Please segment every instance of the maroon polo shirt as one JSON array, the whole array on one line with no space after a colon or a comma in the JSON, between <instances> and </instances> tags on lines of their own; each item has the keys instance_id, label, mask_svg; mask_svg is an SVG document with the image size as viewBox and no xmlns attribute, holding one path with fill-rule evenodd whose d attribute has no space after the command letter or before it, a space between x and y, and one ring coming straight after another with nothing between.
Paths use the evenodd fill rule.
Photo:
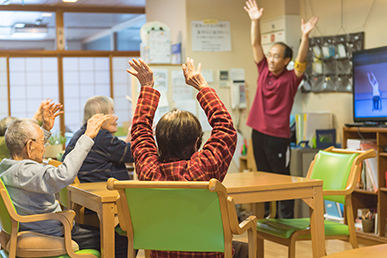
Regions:
<instances>
[{"instance_id":1,"label":"maroon polo shirt","mask_svg":"<svg viewBox=\"0 0 387 258\"><path fill-rule=\"evenodd\" d=\"M272 136L284 138L290 138L289 118L298 86L304 76L298 79L293 70L290 71L286 69L278 76L274 76L268 69L267 59L263 58L257 65L259 76L257 82L257 90L249 115L247 122L247 125L259 132L265 134Z\"/></svg>"}]
</instances>

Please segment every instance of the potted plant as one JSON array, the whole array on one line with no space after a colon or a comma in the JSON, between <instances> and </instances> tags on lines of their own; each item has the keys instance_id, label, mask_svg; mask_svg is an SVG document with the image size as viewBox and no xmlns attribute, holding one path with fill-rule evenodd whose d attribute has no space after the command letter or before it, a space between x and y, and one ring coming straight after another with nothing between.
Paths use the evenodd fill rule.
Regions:
<instances>
[{"instance_id":1,"label":"potted plant","mask_svg":"<svg viewBox=\"0 0 387 258\"><path fill-rule=\"evenodd\" d=\"M66 137L60 134L58 135L53 135L48 139L45 154L45 158L53 158L58 159L56 158L60 155L58 154L62 154L63 148L64 145L66 141Z\"/></svg>"}]
</instances>

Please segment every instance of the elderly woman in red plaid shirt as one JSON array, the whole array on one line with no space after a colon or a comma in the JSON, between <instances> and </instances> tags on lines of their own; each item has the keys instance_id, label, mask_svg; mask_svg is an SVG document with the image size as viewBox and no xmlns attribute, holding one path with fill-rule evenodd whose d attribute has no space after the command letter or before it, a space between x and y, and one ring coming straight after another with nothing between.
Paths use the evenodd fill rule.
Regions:
<instances>
[{"instance_id":1,"label":"elderly woman in red plaid shirt","mask_svg":"<svg viewBox=\"0 0 387 258\"><path fill-rule=\"evenodd\" d=\"M133 70L126 70L138 79L141 85L141 89L132 124L132 155L135 161L136 172L140 180L168 181L208 181L213 177L222 182L226 174L236 147L237 135L231 117L226 108L217 95L214 89L210 88L201 73L201 64L196 70L192 59L187 58L187 63L182 65L186 83L198 90L197 98L208 119L209 123L212 127L211 136L199 152L203 135L202 128L198 120L192 113L175 109L162 116L156 127L156 134L157 146L153 133L152 126L155 113L159 103L160 93L153 88L154 83L153 72L142 59L129 61ZM223 257L222 253L151 251L151 257ZM234 250L234 257L247 257L247 243L233 242Z\"/></svg>"}]
</instances>

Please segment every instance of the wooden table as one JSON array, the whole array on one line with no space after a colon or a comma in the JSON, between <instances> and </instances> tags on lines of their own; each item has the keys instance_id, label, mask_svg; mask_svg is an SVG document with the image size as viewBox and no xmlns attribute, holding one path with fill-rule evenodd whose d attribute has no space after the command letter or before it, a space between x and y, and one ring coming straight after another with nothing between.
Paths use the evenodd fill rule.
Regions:
<instances>
[{"instance_id":1,"label":"wooden table","mask_svg":"<svg viewBox=\"0 0 387 258\"><path fill-rule=\"evenodd\" d=\"M75 206L72 204L78 204L77 207L82 206L94 211L97 213L100 221L101 257L115 257L115 219L115 214L117 213L116 200L118 193L117 191L111 191L106 188L106 182L99 182L95 183L86 183L74 184L67 186L70 207Z\"/></svg>"},{"instance_id":2,"label":"wooden table","mask_svg":"<svg viewBox=\"0 0 387 258\"><path fill-rule=\"evenodd\" d=\"M363 257L372 258L377 258L386 257L387 249L387 244L379 244L377 245L376 245L364 247L348 250L341 252L328 255L323 257L324 258L365 258Z\"/></svg>"},{"instance_id":3,"label":"wooden table","mask_svg":"<svg viewBox=\"0 0 387 258\"><path fill-rule=\"evenodd\" d=\"M313 257L321 257L325 255L324 213L322 187L323 182L320 180L309 179L301 177L297 177L260 172L249 172L245 173L233 173L227 174L223 183L226 187L229 196L233 197L236 204L251 203L295 199L301 199L307 203L311 209L310 219L311 221L311 237L312 241Z\"/></svg>"},{"instance_id":4,"label":"wooden table","mask_svg":"<svg viewBox=\"0 0 387 258\"><path fill-rule=\"evenodd\" d=\"M292 199L302 199L312 208L311 217L311 233L313 253L313 257L321 257L325 255L325 243L322 190L322 181L310 179L259 172L250 172L246 173L231 173L227 175L223 183L227 188L229 196L232 196L237 204L244 203L252 203ZM95 211L99 216L100 220L101 240L101 253L102 257L114 257L114 234L115 220L114 216L116 212L115 202L118 192L106 190L106 182L100 182L98 183L85 183L69 185L68 187L70 207L75 203Z\"/></svg>"}]
</instances>

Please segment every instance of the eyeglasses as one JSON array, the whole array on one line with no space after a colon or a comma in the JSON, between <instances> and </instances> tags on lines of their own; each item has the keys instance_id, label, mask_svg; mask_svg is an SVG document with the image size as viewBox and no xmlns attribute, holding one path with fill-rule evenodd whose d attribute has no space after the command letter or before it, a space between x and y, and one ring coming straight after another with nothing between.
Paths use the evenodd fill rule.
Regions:
<instances>
[{"instance_id":1,"label":"eyeglasses","mask_svg":"<svg viewBox=\"0 0 387 258\"><path fill-rule=\"evenodd\" d=\"M268 59L272 58L277 61L284 58L281 57L283 56L281 56L278 54L274 54L272 55L271 53L267 53L266 56L267 60Z\"/></svg>"},{"instance_id":2,"label":"eyeglasses","mask_svg":"<svg viewBox=\"0 0 387 258\"><path fill-rule=\"evenodd\" d=\"M47 147L48 143L46 142L45 141L42 145L41 143L36 140L38 139L35 139L31 138L30 140L35 142L44 147ZM23 145L26 146L29 140Z\"/></svg>"}]
</instances>

